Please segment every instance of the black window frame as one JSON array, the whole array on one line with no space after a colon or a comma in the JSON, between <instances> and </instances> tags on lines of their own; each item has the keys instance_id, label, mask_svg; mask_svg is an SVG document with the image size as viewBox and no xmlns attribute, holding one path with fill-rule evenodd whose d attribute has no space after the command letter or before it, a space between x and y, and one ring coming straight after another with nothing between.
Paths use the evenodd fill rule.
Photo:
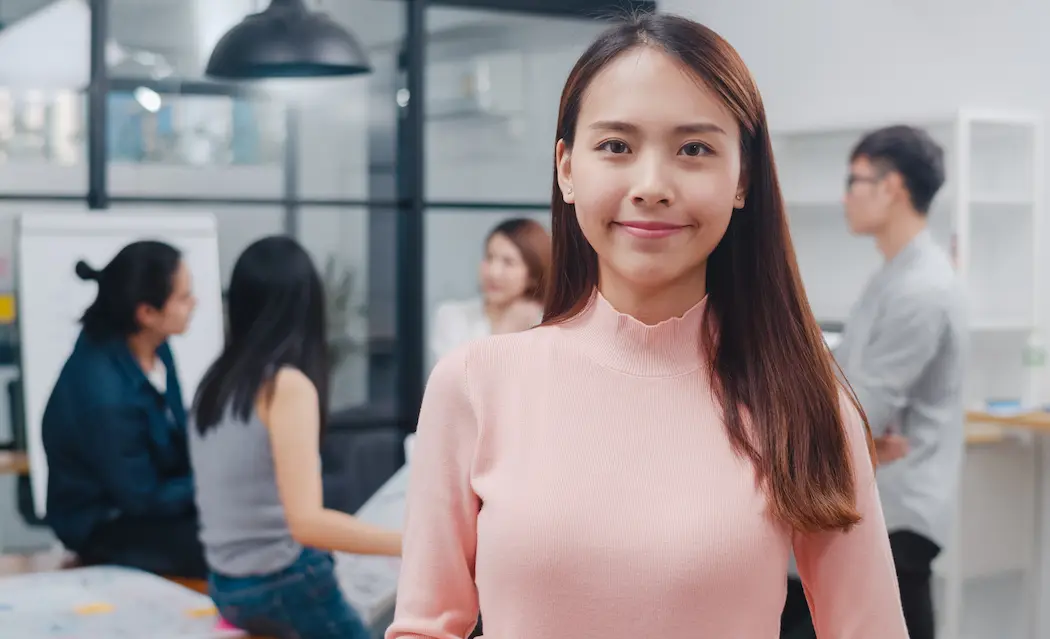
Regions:
<instances>
[{"instance_id":1,"label":"black window frame","mask_svg":"<svg viewBox=\"0 0 1050 639\"><path fill-rule=\"evenodd\" d=\"M87 157L88 189L83 196L52 195L29 193L0 193L1 201L67 202L83 200L91 211L105 212L114 204L142 204L267 205L284 207L284 232L296 234L303 207L367 208L369 212L369 300L371 334L390 335L390 317L394 317L393 336L375 340L369 347L370 398L367 404L344 411L338 424L360 427L397 427L405 433L414 431L424 388L425 360L424 252L426 211L454 210L503 211L548 210L547 202L477 202L427 201L425 191L425 149L424 74L426 67L426 10L431 7L452 7L562 18L604 19L637 11L656 11L656 2L634 0L388 0L404 5L404 42L398 58L399 86L407 89L411 98L404 107L391 106L390 118L396 118L395 158L373 158L373 162L393 168L395 178L375 181L387 185L385 191L372 188L368 199L314 199L301 197L299 187L298 113L289 107L285 141L283 197L277 198L238 198L147 196L121 196L108 192L107 110L109 96L115 92L131 92L142 85L164 94L257 97L248 85L200 80L158 81L110 76L104 48L110 32L110 0L90 0L90 80L87 93Z\"/></svg>"}]
</instances>

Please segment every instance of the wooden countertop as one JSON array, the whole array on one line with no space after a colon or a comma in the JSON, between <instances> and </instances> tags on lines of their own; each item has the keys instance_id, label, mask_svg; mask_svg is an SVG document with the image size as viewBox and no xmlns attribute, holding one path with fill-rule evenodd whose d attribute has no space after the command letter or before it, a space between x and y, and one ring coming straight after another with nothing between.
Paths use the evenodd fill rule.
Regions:
<instances>
[{"instance_id":1,"label":"wooden countertop","mask_svg":"<svg viewBox=\"0 0 1050 639\"><path fill-rule=\"evenodd\" d=\"M22 452L0 451L0 475L27 475L29 472L29 465L27 455Z\"/></svg>"},{"instance_id":2,"label":"wooden countertop","mask_svg":"<svg viewBox=\"0 0 1050 639\"><path fill-rule=\"evenodd\" d=\"M0 580L6 576L60 570L74 566L76 562L75 556L65 551L44 551L38 553L23 555L12 554L0 555Z\"/></svg>"},{"instance_id":3,"label":"wooden countertop","mask_svg":"<svg viewBox=\"0 0 1050 639\"><path fill-rule=\"evenodd\" d=\"M1033 412L1007 416L994 414L981 411L967 411L967 421L971 424L992 424L1042 432L1050 435L1050 412Z\"/></svg>"},{"instance_id":4,"label":"wooden countertop","mask_svg":"<svg viewBox=\"0 0 1050 639\"><path fill-rule=\"evenodd\" d=\"M966 415L967 421L967 443L973 445L992 444L1004 441L1009 430L1021 430L1040 435L1050 435L1050 413L1044 412L1035 412L1012 415L1003 415L990 413L983 411L968 411Z\"/></svg>"}]
</instances>

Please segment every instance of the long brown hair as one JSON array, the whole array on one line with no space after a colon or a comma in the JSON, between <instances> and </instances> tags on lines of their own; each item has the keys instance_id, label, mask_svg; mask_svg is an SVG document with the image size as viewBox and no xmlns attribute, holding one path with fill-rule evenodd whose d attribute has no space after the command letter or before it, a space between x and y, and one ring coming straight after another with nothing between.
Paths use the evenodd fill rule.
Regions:
<instances>
[{"instance_id":1,"label":"long brown hair","mask_svg":"<svg viewBox=\"0 0 1050 639\"><path fill-rule=\"evenodd\" d=\"M655 47L677 59L717 94L739 123L748 190L744 209L734 212L724 237L708 258L705 328L697 340L703 340L729 438L736 451L751 461L770 498L772 515L799 531L847 530L860 520L855 501L855 483L850 450L833 362L804 294L789 233L761 96L739 54L715 32L688 19L666 14L642 15L606 31L586 50L569 75L561 97L556 136L571 149L584 92L597 73L624 52L642 46ZM573 205L565 204L555 171L552 193L553 277L546 301L544 319L547 324L566 321L585 310L598 283L598 257L580 230ZM850 401L861 411L853 395L849 392Z\"/></svg>"},{"instance_id":2,"label":"long brown hair","mask_svg":"<svg viewBox=\"0 0 1050 639\"><path fill-rule=\"evenodd\" d=\"M504 221L493 228L486 238L486 248L493 237L499 235L507 238L518 250L527 268L530 282L524 293L525 297L536 302L541 302L545 299L551 263L551 237L547 230L537 221L527 218L512 218Z\"/></svg>"}]
</instances>

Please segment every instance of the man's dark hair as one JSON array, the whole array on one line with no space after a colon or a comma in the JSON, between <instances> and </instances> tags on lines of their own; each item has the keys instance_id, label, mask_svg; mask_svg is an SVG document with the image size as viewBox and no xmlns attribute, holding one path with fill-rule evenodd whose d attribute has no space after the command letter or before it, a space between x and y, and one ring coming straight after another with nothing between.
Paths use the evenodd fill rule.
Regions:
<instances>
[{"instance_id":1,"label":"man's dark hair","mask_svg":"<svg viewBox=\"0 0 1050 639\"><path fill-rule=\"evenodd\" d=\"M883 172L895 171L901 175L915 209L922 214L927 214L932 201L945 181L944 154L940 145L924 130L906 125L897 125L879 129L867 134L853 149L850 159L866 158Z\"/></svg>"}]
</instances>

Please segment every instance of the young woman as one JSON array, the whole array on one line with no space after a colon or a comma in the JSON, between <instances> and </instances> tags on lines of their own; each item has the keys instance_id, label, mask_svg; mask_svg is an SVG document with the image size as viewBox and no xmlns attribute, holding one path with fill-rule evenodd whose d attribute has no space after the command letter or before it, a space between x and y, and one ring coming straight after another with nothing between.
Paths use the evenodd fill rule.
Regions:
<instances>
[{"instance_id":1,"label":"young woman","mask_svg":"<svg viewBox=\"0 0 1050 639\"><path fill-rule=\"evenodd\" d=\"M407 526L396 616L387 639L466 637L481 609L487 634L502 639L697 637L772 639L778 637L789 557L794 550L821 639L903 639L907 637L873 471L869 434L852 397L837 381L831 358L802 291L775 172L765 114L757 88L736 51L710 30L683 18L653 14L610 29L585 52L568 77L559 109L552 208L553 272L543 327L477 341L443 358L431 376L421 412L412 469Z\"/></svg>"},{"instance_id":2,"label":"young woman","mask_svg":"<svg viewBox=\"0 0 1050 639\"><path fill-rule=\"evenodd\" d=\"M347 514L323 507L319 443L326 419L328 374L324 293L321 279L306 251L294 240L284 236L263 238L249 246L235 263L228 294L229 331L225 349L206 374L196 396L190 430L190 449L195 475L203 545L210 571L210 593L225 620L251 633L281 639L366 639L370 634L344 598L334 574L331 551L399 556L401 534L375 528Z\"/></svg>"},{"instance_id":3,"label":"young woman","mask_svg":"<svg viewBox=\"0 0 1050 639\"><path fill-rule=\"evenodd\" d=\"M49 470L46 520L64 545L78 554L84 563L125 565L169 576L202 577L207 572L197 534L198 525L186 439L186 412L173 356L166 340L186 330L195 306L191 276L177 249L157 241L140 241L126 246L99 272L81 260L75 267L78 277L97 282L97 297L81 317L82 331L54 386L42 419L42 434Z\"/></svg>"},{"instance_id":4,"label":"young woman","mask_svg":"<svg viewBox=\"0 0 1050 639\"><path fill-rule=\"evenodd\" d=\"M482 298L444 303L437 309L430 339L430 349L433 363L457 347L469 341L490 335L515 332L528 329L538 324L542 316L542 303L550 267L551 251L550 235L540 223L527 218L513 218L502 222L491 230L485 241L485 252L479 268Z\"/></svg>"}]
</instances>

